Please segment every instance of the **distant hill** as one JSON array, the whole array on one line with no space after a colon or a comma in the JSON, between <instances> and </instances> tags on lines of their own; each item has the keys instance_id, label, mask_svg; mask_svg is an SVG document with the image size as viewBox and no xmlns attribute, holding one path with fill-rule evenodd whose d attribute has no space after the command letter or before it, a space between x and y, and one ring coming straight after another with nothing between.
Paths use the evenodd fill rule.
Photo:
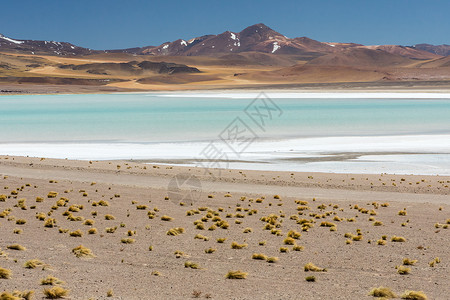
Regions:
<instances>
[{"instance_id":1,"label":"distant hill","mask_svg":"<svg viewBox=\"0 0 450 300\"><path fill-rule=\"evenodd\" d=\"M68 56L87 55L92 54L98 52L87 48L79 47L70 43L63 42L49 41L20 40L13 39L0 34L0 51L22 53L24 52L32 54L47 54L63 56Z\"/></svg>"}]
</instances>

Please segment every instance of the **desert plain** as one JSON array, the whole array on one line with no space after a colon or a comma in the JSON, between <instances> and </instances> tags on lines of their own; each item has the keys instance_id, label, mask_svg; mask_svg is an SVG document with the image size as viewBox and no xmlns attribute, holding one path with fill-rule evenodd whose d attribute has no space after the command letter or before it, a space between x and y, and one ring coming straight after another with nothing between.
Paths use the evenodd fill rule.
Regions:
<instances>
[{"instance_id":1,"label":"desert plain","mask_svg":"<svg viewBox=\"0 0 450 300\"><path fill-rule=\"evenodd\" d=\"M232 299L376 299L370 293L374 288L387 287L398 297L407 297L409 291L421 292L411 299L448 299L450 294L449 277L450 176L337 174L327 173L270 172L240 170L211 170L128 161L82 161L0 156L0 289L9 293L33 291L35 300L45 298L44 290L57 287L69 299L187 299L191 298ZM195 184L174 186L173 178L180 174L195 179Z\"/></svg>"}]
</instances>

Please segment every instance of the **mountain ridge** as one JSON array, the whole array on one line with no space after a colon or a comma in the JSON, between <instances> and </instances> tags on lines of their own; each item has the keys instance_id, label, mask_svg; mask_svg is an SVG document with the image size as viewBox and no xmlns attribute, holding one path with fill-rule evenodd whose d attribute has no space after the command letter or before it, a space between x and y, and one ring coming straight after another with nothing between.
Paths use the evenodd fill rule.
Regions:
<instances>
[{"instance_id":1,"label":"mountain ridge","mask_svg":"<svg viewBox=\"0 0 450 300\"><path fill-rule=\"evenodd\" d=\"M137 55L168 56L221 56L233 53L258 52L277 55L298 55L309 56L313 59L317 56L340 52L349 48L361 48L373 50L381 50L394 55L420 60L435 59L450 55L450 45L417 44L412 46L392 45L365 45L353 43L340 43L322 42L306 37L289 38L262 23L258 23L247 27L239 32L226 31L217 35L211 34L192 38L187 40L181 39L166 42L160 45L108 50L94 50L74 45L66 42L23 40L14 39L0 34L0 52L22 52L34 54L45 54L63 56L81 56L102 53L125 53Z\"/></svg>"}]
</instances>

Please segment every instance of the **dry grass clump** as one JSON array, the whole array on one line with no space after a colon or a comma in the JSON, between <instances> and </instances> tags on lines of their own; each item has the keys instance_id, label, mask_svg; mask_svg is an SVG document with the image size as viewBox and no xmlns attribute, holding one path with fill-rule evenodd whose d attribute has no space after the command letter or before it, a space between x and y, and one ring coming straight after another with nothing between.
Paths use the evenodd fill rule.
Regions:
<instances>
[{"instance_id":1,"label":"dry grass clump","mask_svg":"<svg viewBox=\"0 0 450 300\"><path fill-rule=\"evenodd\" d=\"M94 256L91 250L88 248L81 245L78 246L72 249L72 253L77 257L81 258L82 257L94 257Z\"/></svg>"},{"instance_id":2,"label":"dry grass clump","mask_svg":"<svg viewBox=\"0 0 450 300\"><path fill-rule=\"evenodd\" d=\"M41 285L54 285L63 284L63 281L62 281L55 277L49 275L45 278L40 281Z\"/></svg>"},{"instance_id":3,"label":"dry grass clump","mask_svg":"<svg viewBox=\"0 0 450 300\"><path fill-rule=\"evenodd\" d=\"M386 243L386 240L380 239L378 240L377 241L377 245L386 245L387 241Z\"/></svg>"},{"instance_id":4,"label":"dry grass clump","mask_svg":"<svg viewBox=\"0 0 450 300\"><path fill-rule=\"evenodd\" d=\"M323 227L336 227L336 224L332 223L333 222L324 221L322 222L321 222L320 226Z\"/></svg>"},{"instance_id":5,"label":"dry grass clump","mask_svg":"<svg viewBox=\"0 0 450 300\"><path fill-rule=\"evenodd\" d=\"M105 216L105 220L115 220L115 217L113 215L107 214Z\"/></svg>"},{"instance_id":6,"label":"dry grass clump","mask_svg":"<svg viewBox=\"0 0 450 300\"><path fill-rule=\"evenodd\" d=\"M19 291L15 291L11 294L7 292L4 292L0 294L0 300L30 300L33 298L34 292L35 291L25 291L21 292Z\"/></svg>"},{"instance_id":7,"label":"dry grass clump","mask_svg":"<svg viewBox=\"0 0 450 300\"><path fill-rule=\"evenodd\" d=\"M376 221L372 224L375 226L382 226L383 224L384 223L380 221Z\"/></svg>"},{"instance_id":8,"label":"dry grass clump","mask_svg":"<svg viewBox=\"0 0 450 300\"><path fill-rule=\"evenodd\" d=\"M215 252L217 250L213 248L207 248L209 249L205 249L205 253L210 254Z\"/></svg>"},{"instance_id":9,"label":"dry grass clump","mask_svg":"<svg viewBox=\"0 0 450 300\"><path fill-rule=\"evenodd\" d=\"M24 251L27 249L25 247L19 244L11 244L13 245L9 245L8 244L7 249L13 250Z\"/></svg>"},{"instance_id":10,"label":"dry grass clump","mask_svg":"<svg viewBox=\"0 0 450 300\"><path fill-rule=\"evenodd\" d=\"M46 218L46 214L42 212L41 213L37 213L36 215L36 219L41 220L39 221L44 221Z\"/></svg>"},{"instance_id":11,"label":"dry grass clump","mask_svg":"<svg viewBox=\"0 0 450 300\"><path fill-rule=\"evenodd\" d=\"M416 260L411 260L408 258L404 258L402 262L404 266L405 265L413 265L418 261Z\"/></svg>"},{"instance_id":12,"label":"dry grass clump","mask_svg":"<svg viewBox=\"0 0 450 300\"><path fill-rule=\"evenodd\" d=\"M97 234L98 230L96 228L92 228L88 230L88 234Z\"/></svg>"},{"instance_id":13,"label":"dry grass clump","mask_svg":"<svg viewBox=\"0 0 450 300\"><path fill-rule=\"evenodd\" d=\"M275 263L279 261L279 258L277 257L269 257L265 260L269 263Z\"/></svg>"},{"instance_id":14,"label":"dry grass clump","mask_svg":"<svg viewBox=\"0 0 450 300\"><path fill-rule=\"evenodd\" d=\"M421 291L406 291L401 295L401 299L414 300L426 300L428 299L426 295Z\"/></svg>"},{"instance_id":15,"label":"dry grass clump","mask_svg":"<svg viewBox=\"0 0 450 300\"><path fill-rule=\"evenodd\" d=\"M306 272L310 271L315 272L325 272L327 271L326 268L321 268L316 266L312 263L307 263L304 267L304 271Z\"/></svg>"},{"instance_id":16,"label":"dry grass clump","mask_svg":"<svg viewBox=\"0 0 450 300\"><path fill-rule=\"evenodd\" d=\"M406 210L400 210L398 213L399 216L406 216L407 214Z\"/></svg>"},{"instance_id":17,"label":"dry grass clump","mask_svg":"<svg viewBox=\"0 0 450 300\"><path fill-rule=\"evenodd\" d=\"M11 278L11 272L12 274L11 270L3 268L0 267L0 279L7 279Z\"/></svg>"},{"instance_id":18,"label":"dry grass clump","mask_svg":"<svg viewBox=\"0 0 450 300\"><path fill-rule=\"evenodd\" d=\"M31 259L33 260L29 260L25 262L24 267L30 269L34 269L41 266L44 266L44 263L41 261L37 259Z\"/></svg>"},{"instance_id":19,"label":"dry grass clump","mask_svg":"<svg viewBox=\"0 0 450 300\"><path fill-rule=\"evenodd\" d=\"M210 240L209 239L209 237L199 234L198 234L193 238L196 239L200 239L206 241Z\"/></svg>"},{"instance_id":20,"label":"dry grass clump","mask_svg":"<svg viewBox=\"0 0 450 300\"><path fill-rule=\"evenodd\" d=\"M217 238L216 242L217 240L217 243L224 243L225 242L227 238Z\"/></svg>"},{"instance_id":21,"label":"dry grass clump","mask_svg":"<svg viewBox=\"0 0 450 300\"><path fill-rule=\"evenodd\" d=\"M162 221L171 221L174 219L172 217L165 215L164 214L161 218Z\"/></svg>"},{"instance_id":22,"label":"dry grass clump","mask_svg":"<svg viewBox=\"0 0 450 300\"><path fill-rule=\"evenodd\" d=\"M105 228L105 231L108 233L113 233L117 230L117 226L113 227L109 227Z\"/></svg>"},{"instance_id":23,"label":"dry grass clump","mask_svg":"<svg viewBox=\"0 0 450 300\"><path fill-rule=\"evenodd\" d=\"M44 290L43 292L47 299L59 299L64 297L68 295L69 291L61 287L57 286L50 288Z\"/></svg>"},{"instance_id":24,"label":"dry grass clump","mask_svg":"<svg viewBox=\"0 0 450 300\"><path fill-rule=\"evenodd\" d=\"M236 242L232 242L231 247L233 249L240 249L244 248L248 246L247 244L239 244Z\"/></svg>"},{"instance_id":25,"label":"dry grass clump","mask_svg":"<svg viewBox=\"0 0 450 300\"><path fill-rule=\"evenodd\" d=\"M185 264L185 268L198 269L200 268L198 264L190 261L186 261Z\"/></svg>"},{"instance_id":26,"label":"dry grass clump","mask_svg":"<svg viewBox=\"0 0 450 300\"><path fill-rule=\"evenodd\" d=\"M429 262L429 266L432 267L436 266L435 265L435 264L439 264L441 261L439 257L436 257L436 258Z\"/></svg>"},{"instance_id":27,"label":"dry grass clump","mask_svg":"<svg viewBox=\"0 0 450 300\"><path fill-rule=\"evenodd\" d=\"M83 225L87 225L90 226L94 224L95 222L95 221L91 219L88 219L84 221L83 224Z\"/></svg>"},{"instance_id":28,"label":"dry grass clump","mask_svg":"<svg viewBox=\"0 0 450 300\"><path fill-rule=\"evenodd\" d=\"M282 253L286 253L290 251L289 250L287 247L280 247L279 251Z\"/></svg>"},{"instance_id":29,"label":"dry grass clump","mask_svg":"<svg viewBox=\"0 0 450 300\"><path fill-rule=\"evenodd\" d=\"M403 237L397 236L393 236L391 239L392 242L406 242L406 239Z\"/></svg>"},{"instance_id":30,"label":"dry grass clump","mask_svg":"<svg viewBox=\"0 0 450 300\"><path fill-rule=\"evenodd\" d=\"M7 195L1 194L0 197L0 202L5 202L7 198Z\"/></svg>"},{"instance_id":31,"label":"dry grass clump","mask_svg":"<svg viewBox=\"0 0 450 300\"><path fill-rule=\"evenodd\" d=\"M241 270L233 271L230 270L226 275L225 277L228 279L246 279L248 273L240 271Z\"/></svg>"},{"instance_id":32,"label":"dry grass clump","mask_svg":"<svg viewBox=\"0 0 450 300\"><path fill-rule=\"evenodd\" d=\"M26 224L27 221L24 219L17 219L16 222L17 225L22 225Z\"/></svg>"},{"instance_id":33,"label":"dry grass clump","mask_svg":"<svg viewBox=\"0 0 450 300\"><path fill-rule=\"evenodd\" d=\"M175 227L177 228L173 228L166 232L168 233L165 234L169 235L174 236L181 234L183 234L185 231L185 229L181 227Z\"/></svg>"},{"instance_id":34,"label":"dry grass clump","mask_svg":"<svg viewBox=\"0 0 450 300\"><path fill-rule=\"evenodd\" d=\"M121 243L127 244L131 244L135 242L135 239L129 238L122 238L121 241Z\"/></svg>"},{"instance_id":35,"label":"dry grass clump","mask_svg":"<svg viewBox=\"0 0 450 300\"><path fill-rule=\"evenodd\" d=\"M137 204L136 209L141 210L146 210L148 207L145 205L138 205Z\"/></svg>"},{"instance_id":36,"label":"dry grass clump","mask_svg":"<svg viewBox=\"0 0 450 300\"><path fill-rule=\"evenodd\" d=\"M49 198L56 198L58 194L58 193L54 191L50 191L47 196Z\"/></svg>"},{"instance_id":37,"label":"dry grass clump","mask_svg":"<svg viewBox=\"0 0 450 300\"><path fill-rule=\"evenodd\" d=\"M406 275L410 273L411 269L411 268L403 266L398 266L397 268L397 272L401 275Z\"/></svg>"},{"instance_id":38,"label":"dry grass clump","mask_svg":"<svg viewBox=\"0 0 450 300\"><path fill-rule=\"evenodd\" d=\"M243 233L250 233L254 230L253 229L248 227L249 228L245 228L243 231Z\"/></svg>"},{"instance_id":39,"label":"dry grass clump","mask_svg":"<svg viewBox=\"0 0 450 300\"><path fill-rule=\"evenodd\" d=\"M295 240L293 238L289 237L288 237L284 239L283 243L286 245L295 245Z\"/></svg>"},{"instance_id":40,"label":"dry grass clump","mask_svg":"<svg viewBox=\"0 0 450 300\"><path fill-rule=\"evenodd\" d=\"M46 219L44 223L44 227L51 228L55 227L56 223L56 219L52 218L47 218L49 219Z\"/></svg>"},{"instance_id":41,"label":"dry grass clump","mask_svg":"<svg viewBox=\"0 0 450 300\"><path fill-rule=\"evenodd\" d=\"M289 237L295 239L299 239L301 237L301 233L298 232L294 230L290 230L287 235Z\"/></svg>"},{"instance_id":42,"label":"dry grass clump","mask_svg":"<svg viewBox=\"0 0 450 300\"><path fill-rule=\"evenodd\" d=\"M396 295L390 288L384 287L380 286L382 287L374 288L369 292L369 294L370 296L388 299L389 298L394 298L398 297Z\"/></svg>"},{"instance_id":43,"label":"dry grass clump","mask_svg":"<svg viewBox=\"0 0 450 300\"><path fill-rule=\"evenodd\" d=\"M304 247L299 245L294 245L292 250L295 251L303 251L304 249Z\"/></svg>"},{"instance_id":44,"label":"dry grass clump","mask_svg":"<svg viewBox=\"0 0 450 300\"><path fill-rule=\"evenodd\" d=\"M252 255L252 259L259 260L267 260L268 258L267 256L261 253L255 253Z\"/></svg>"},{"instance_id":45,"label":"dry grass clump","mask_svg":"<svg viewBox=\"0 0 450 300\"><path fill-rule=\"evenodd\" d=\"M77 230L72 232L71 232L68 234L72 237L82 237L83 233L81 230Z\"/></svg>"}]
</instances>

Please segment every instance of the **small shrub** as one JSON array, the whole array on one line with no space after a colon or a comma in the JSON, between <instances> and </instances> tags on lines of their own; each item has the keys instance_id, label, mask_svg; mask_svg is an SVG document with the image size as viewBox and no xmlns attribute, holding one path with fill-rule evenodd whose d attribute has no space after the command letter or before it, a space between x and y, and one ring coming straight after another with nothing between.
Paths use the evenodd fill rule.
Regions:
<instances>
[{"instance_id":1,"label":"small shrub","mask_svg":"<svg viewBox=\"0 0 450 300\"><path fill-rule=\"evenodd\" d=\"M217 250L213 248L207 248L209 249L205 249L205 253L210 254L215 252Z\"/></svg>"},{"instance_id":2,"label":"small shrub","mask_svg":"<svg viewBox=\"0 0 450 300\"><path fill-rule=\"evenodd\" d=\"M97 234L98 230L96 228L92 228L88 230L88 234Z\"/></svg>"},{"instance_id":3,"label":"small shrub","mask_svg":"<svg viewBox=\"0 0 450 300\"><path fill-rule=\"evenodd\" d=\"M23 219L17 219L16 222L17 225L22 225L26 224L27 221Z\"/></svg>"},{"instance_id":4,"label":"small shrub","mask_svg":"<svg viewBox=\"0 0 450 300\"><path fill-rule=\"evenodd\" d=\"M305 279L307 282L315 282L316 281L316 277L314 276L306 276Z\"/></svg>"}]
</instances>

